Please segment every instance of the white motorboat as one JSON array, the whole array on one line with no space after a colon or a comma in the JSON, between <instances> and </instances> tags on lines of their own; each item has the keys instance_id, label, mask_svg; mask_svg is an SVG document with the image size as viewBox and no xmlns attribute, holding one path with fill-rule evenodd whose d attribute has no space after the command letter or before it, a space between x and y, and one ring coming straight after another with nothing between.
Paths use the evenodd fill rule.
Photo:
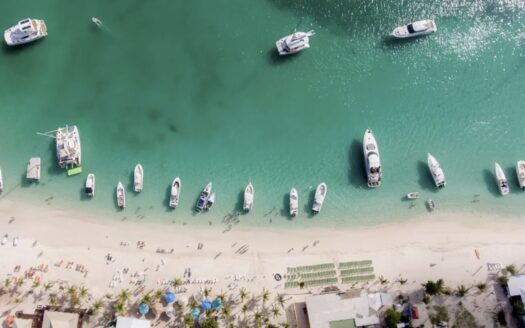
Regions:
<instances>
[{"instance_id":1,"label":"white motorboat","mask_svg":"<svg viewBox=\"0 0 525 328\"><path fill-rule=\"evenodd\" d=\"M205 209L208 210L212 207L215 201L215 193L211 193L207 200L205 205Z\"/></svg>"},{"instance_id":2,"label":"white motorboat","mask_svg":"<svg viewBox=\"0 0 525 328\"><path fill-rule=\"evenodd\" d=\"M45 23L43 20L26 18L20 21L15 25L4 31L4 38L7 45L11 46L23 44L38 40L46 36L47 36L47 28Z\"/></svg>"},{"instance_id":3,"label":"white motorboat","mask_svg":"<svg viewBox=\"0 0 525 328\"><path fill-rule=\"evenodd\" d=\"M327 185L323 182L317 186L315 194L314 201L312 208L312 213L316 214L320 212L324 201L326 196L327 189Z\"/></svg>"},{"instance_id":4,"label":"white motorboat","mask_svg":"<svg viewBox=\"0 0 525 328\"><path fill-rule=\"evenodd\" d=\"M41 159L38 157L33 157L32 159L31 157L27 166L26 177L28 180L33 181L39 182L41 177Z\"/></svg>"},{"instance_id":5,"label":"white motorboat","mask_svg":"<svg viewBox=\"0 0 525 328\"><path fill-rule=\"evenodd\" d=\"M382 173L379 152L378 146L375 138L372 133L371 129L366 129L364 134L363 147L368 187L374 188L381 186Z\"/></svg>"},{"instance_id":6,"label":"white motorboat","mask_svg":"<svg viewBox=\"0 0 525 328\"><path fill-rule=\"evenodd\" d=\"M205 207L211 192L212 188L212 182L209 182L206 186L201 193L198 201L196 206L196 210L198 211L202 211Z\"/></svg>"},{"instance_id":7,"label":"white motorboat","mask_svg":"<svg viewBox=\"0 0 525 328\"><path fill-rule=\"evenodd\" d=\"M102 24L101 20L95 17L92 17L91 19L93 23L100 27Z\"/></svg>"},{"instance_id":8,"label":"white motorboat","mask_svg":"<svg viewBox=\"0 0 525 328\"><path fill-rule=\"evenodd\" d=\"M432 176L434 181L437 188L444 188L446 185L446 181L444 173L438 161L429 153L428 152L427 159L427 163Z\"/></svg>"},{"instance_id":9,"label":"white motorboat","mask_svg":"<svg viewBox=\"0 0 525 328\"><path fill-rule=\"evenodd\" d=\"M179 202L181 183L180 177L176 177L173 181L172 183L170 196L169 205L171 208L175 208L178 206Z\"/></svg>"},{"instance_id":10,"label":"white motorboat","mask_svg":"<svg viewBox=\"0 0 525 328\"><path fill-rule=\"evenodd\" d=\"M126 204L125 190L122 183L119 180L116 190L116 192L117 206L122 209L125 208Z\"/></svg>"},{"instance_id":11,"label":"white motorboat","mask_svg":"<svg viewBox=\"0 0 525 328\"><path fill-rule=\"evenodd\" d=\"M252 209L254 197L254 188L250 181L250 183L246 186L244 194L244 202L243 207L244 211L249 211Z\"/></svg>"},{"instance_id":12,"label":"white motorboat","mask_svg":"<svg viewBox=\"0 0 525 328\"><path fill-rule=\"evenodd\" d=\"M134 191L137 192L137 193L142 191L143 189L144 173L143 168L141 164L137 164L135 167L134 172Z\"/></svg>"},{"instance_id":13,"label":"white motorboat","mask_svg":"<svg viewBox=\"0 0 525 328\"><path fill-rule=\"evenodd\" d=\"M421 36L429 34L436 32L437 28L434 20L429 19L425 20L418 21L405 25L396 27L391 34L393 36L397 38L407 38Z\"/></svg>"},{"instance_id":14,"label":"white motorboat","mask_svg":"<svg viewBox=\"0 0 525 328\"><path fill-rule=\"evenodd\" d=\"M435 202L431 199L428 199L427 202L427 206L430 211L433 211L434 210L436 205L435 206Z\"/></svg>"},{"instance_id":15,"label":"white motorboat","mask_svg":"<svg viewBox=\"0 0 525 328\"><path fill-rule=\"evenodd\" d=\"M419 192L411 192L406 195L407 199L412 200L418 199L419 197Z\"/></svg>"},{"instance_id":16,"label":"white motorboat","mask_svg":"<svg viewBox=\"0 0 525 328\"><path fill-rule=\"evenodd\" d=\"M93 197L95 194L95 176L93 173L89 173L86 179L85 188L85 193L89 196Z\"/></svg>"},{"instance_id":17,"label":"white motorboat","mask_svg":"<svg viewBox=\"0 0 525 328\"><path fill-rule=\"evenodd\" d=\"M309 42L309 37L315 35L315 32L312 30L308 32L295 32L282 38L276 42L276 46L278 51L281 56L293 54L301 51L305 49L310 47Z\"/></svg>"},{"instance_id":18,"label":"white motorboat","mask_svg":"<svg viewBox=\"0 0 525 328\"><path fill-rule=\"evenodd\" d=\"M297 216L298 214L299 209L298 202L298 193L296 189L297 188L292 188L290 191L289 208L290 206L290 216L293 217Z\"/></svg>"},{"instance_id":19,"label":"white motorboat","mask_svg":"<svg viewBox=\"0 0 525 328\"><path fill-rule=\"evenodd\" d=\"M2 171L0 168L0 193L3 192L4 187L3 178Z\"/></svg>"},{"instance_id":20,"label":"white motorboat","mask_svg":"<svg viewBox=\"0 0 525 328\"><path fill-rule=\"evenodd\" d=\"M520 187L524 192L525 190L525 161L521 160L517 162L516 167L517 176Z\"/></svg>"},{"instance_id":21,"label":"white motorboat","mask_svg":"<svg viewBox=\"0 0 525 328\"><path fill-rule=\"evenodd\" d=\"M57 129L55 137L56 141L56 145L58 165L62 168L77 167L81 165L81 149L80 138L77 126L73 125Z\"/></svg>"},{"instance_id":22,"label":"white motorboat","mask_svg":"<svg viewBox=\"0 0 525 328\"><path fill-rule=\"evenodd\" d=\"M509 192L509 187L508 182L503 171L501 167L498 163L495 163L495 171L498 184L498 188L499 188L501 195L507 195Z\"/></svg>"}]
</instances>

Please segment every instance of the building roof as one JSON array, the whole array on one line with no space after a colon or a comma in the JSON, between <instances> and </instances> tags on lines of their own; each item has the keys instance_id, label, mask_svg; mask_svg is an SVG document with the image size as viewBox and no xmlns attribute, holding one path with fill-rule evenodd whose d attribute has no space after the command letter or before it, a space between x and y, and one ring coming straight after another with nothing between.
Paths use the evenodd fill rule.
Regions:
<instances>
[{"instance_id":1,"label":"building roof","mask_svg":"<svg viewBox=\"0 0 525 328\"><path fill-rule=\"evenodd\" d=\"M14 326L17 328L31 328L32 326L33 320L31 319L15 318Z\"/></svg>"},{"instance_id":2,"label":"building roof","mask_svg":"<svg viewBox=\"0 0 525 328\"><path fill-rule=\"evenodd\" d=\"M347 320L332 321L329 323L329 327L332 328L355 328L355 321L354 319L351 319Z\"/></svg>"},{"instance_id":3,"label":"building roof","mask_svg":"<svg viewBox=\"0 0 525 328\"><path fill-rule=\"evenodd\" d=\"M75 313L71 313L50 311L45 311L43 317L42 328L77 328L78 323L79 319L79 314Z\"/></svg>"},{"instance_id":4,"label":"building roof","mask_svg":"<svg viewBox=\"0 0 525 328\"><path fill-rule=\"evenodd\" d=\"M149 320L145 320L137 319L130 317L117 317L117 321L116 328L150 328L150 322Z\"/></svg>"},{"instance_id":5,"label":"building roof","mask_svg":"<svg viewBox=\"0 0 525 328\"><path fill-rule=\"evenodd\" d=\"M519 275L515 276L510 276L507 284L509 292L509 297L515 296L519 296L523 294L525 294L525 275Z\"/></svg>"}]
</instances>

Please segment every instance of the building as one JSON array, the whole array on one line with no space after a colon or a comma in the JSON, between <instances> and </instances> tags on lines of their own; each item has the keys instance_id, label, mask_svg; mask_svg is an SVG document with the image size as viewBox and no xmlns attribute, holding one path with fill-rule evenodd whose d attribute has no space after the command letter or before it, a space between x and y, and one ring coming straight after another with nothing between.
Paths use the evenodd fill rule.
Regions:
<instances>
[{"instance_id":1,"label":"building","mask_svg":"<svg viewBox=\"0 0 525 328\"><path fill-rule=\"evenodd\" d=\"M510 299L513 306L517 306L511 301L514 299L521 299L523 305L525 302L525 274L522 275L510 276L507 283L508 298ZM525 316L519 317L525 326ZM525 311L525 305L523 309Z\"/></svg>"},{"instance_id":2,"label":"building","mask_svg":"<svg viewBox=\"0 0 525 328\"><path fill-rule=\"evenodd\" d=\"M26 323L31 320L31 327L36 328L82 328L84 318L86 314L86 309L62 309L56 306L45 306L47 307L38 306L35 310L34 314L28 314L20 312L14 313L18 321L23 319Z\"/></svg>"},{"instance_id":3,"label":"building","mask_svg":"<svg viewBox=\"0 0 525 328\"><path fill-rule=\"evenodd\" d=\"M148 320L143 320L130 317L117 317L116 328L150 328L150 321Z\"/></svg>"}]
</instances>

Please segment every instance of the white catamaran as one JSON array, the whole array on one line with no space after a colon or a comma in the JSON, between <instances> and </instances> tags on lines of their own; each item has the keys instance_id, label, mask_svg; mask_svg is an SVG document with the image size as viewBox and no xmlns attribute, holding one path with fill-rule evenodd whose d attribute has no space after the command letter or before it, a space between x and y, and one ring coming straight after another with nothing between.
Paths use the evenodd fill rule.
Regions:
<instances>
[{"instance_id":1,"label":"white catamaran","mask_svg":"<svg viewBox=\"0 0 525 328\"><path fill-rule=\"evenodd\" d=\"M171 187L171 191L170 196L169 205L171 208L175 208L178 206L179 202L181 183L180 177L176 177L173 181Z\"/></svg>"},{"instance_id":2,"label":"white catamaran","mask_svg":"<svg viewBox=\"0 0 525 328\"><path fill-rule=\"evenodd\" d=\"M141 164L137 164L135 167L134 172L134 191L138 193L142 191L143 190L144 174L143 168Z\"/></svg>"},{"instance_id":3,"label":"white catamaran","mask_svg":"<svg viewBox=\"0 0 525 328\"><path fill-rule=\"evenodd\" d=\"M495 163L495 170L498 186L499 189L502 196L508 194L509 192L509 187L508 182L504 173L501 167L498 163Z\"/></svg>"},{"instance_id":4,"label":"white catamaran","mask_svg":"<svg viewBox=\"0 0 525 328\"><path fill-rule=\"evenodd\" d=\"M246 186L244 194L244 202L243 207L244 211L248 211L247 212L251 210L253 206L254 194L254 188L250 181L250 183Z\"/></svg>"},{"instance_id":5,"label":"white catamaran","mask_svg":"<svg viewBox=\"0 0 525 328\"><path fill-rule=\"evenodd\" d=\"M365 164L367 177L367 181L368 187L374 188L381 186L382 173L379 152L378 146L375 138L372 133L371 129L366 129L365 132L363 142L363 148Z\"/></svg>"},{"instance_id":6,"label":"white catamaran","mask_svg":"<svg viewBox=\"0 0 525 328\"><path fill-rule=\"evenodd\" d=\"M314 198L312 209L313 214L316 214L320 212L326 196L327 189L327 185L323 182L317 186Z\"/></svg>"},{"instance_id":7,"label":"white catamaran","mask_svg":"<svg viewBox=\"0 0 525 328\"><path fill-rule=\"evenodd\" d=\"M446 181L444 173L438 161L429 153L427 155L427 163L432 176L434 181L437 188L444 188L446 185Z\"/></svg>"},{"instance_id":8,"label":"white catamaran","mask_svg":"<svg viewBox=\"0 0 525 328\"><path fill-rule=\"evenodd\" d=\"M283 56L293 54L301 51L305 49L310 47L309 42L309 37L315 35L315 32L312 30L308 32L295 32L280 39L276 43L276 45L279 55Z\"/></svg>"},{"instance_id":9,"label":"white catamaran","mask_svg":"<svg viewBox=\"0 0 525 328\"><path fill-rule=\"evenodd\" d=\"M56 131L56 144L58 165L62 168L76 167L81 166L81 149L80 138L77 126L73 125L71 126L67 126L63 128L58 128Z\"/></svg>"}]
</instances>

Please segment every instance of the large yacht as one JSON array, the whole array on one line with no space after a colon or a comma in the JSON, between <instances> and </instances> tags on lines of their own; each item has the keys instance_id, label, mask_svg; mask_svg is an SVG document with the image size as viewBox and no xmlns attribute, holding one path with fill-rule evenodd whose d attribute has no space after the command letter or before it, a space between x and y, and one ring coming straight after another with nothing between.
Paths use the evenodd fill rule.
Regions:
<instances>
[{"instance_id":1,"label":"large yacht","mask_svg":"<svg viewBox=\"0 0 525 328\"><path fill-rule=\"evenodd\" d=\"M380 159L378 146L376 141L370 129L367 129L364 134L363 147L365 164L367 177L367 181L368 187L374 188L380 186L381 184L382 173Z\"/></svg>"},{"instance_id":2,"label":"large yacht","mask_svg":"<svg viewBox=\"0 0 525 328\"><path fill-rule=\"evenodd\" d=\"M4 33L4 38L7 45L11 46L23 44L31 42L47 36L47 28L45 23L43 20L26 18L20 21L15 25L8 29Z\"/></svg>"},{"instance_id":3,"label":"large yacht","mask_svg":"<svg viewBox=\"0 0 525 328\"><path fill-rule=\"evenodd\" d=\"M81 149L80 138L77 126L73 125L57 129L55 137L56 141L56 145L58 165L62 168L70 168L81 165Z\"/></svg>"},{"instance_id":4,"label":"large yacht","mask_svg":"<svg viewBox=\"0 0 525 328\"><path fill-rule=\"evenodd\" d=\"M301 51L305 49L310 47L309 42L309 37L315 35L315 32L312 30L308 32L295 32L282 38L276 42L276 46L278 51L281 56L293 54Z\"/></svg>"},{"instance_id":5,"label":"large yacht","mask_svg":"<svg viewBox=\"0 0 525 328\"><path fill-rule=\"evenodd\" d=\"M391 34L393 36L397 38L407 38L421 36L429 34L436 32L437 28L434 20L429 19L425 20L418 21L405 25L396 27Z\"/></svg>"},{"instance_id":6,"label":"large yacht","mask_svg":"<svg viewBox=\"0 0 525 328\"><path fill-rule=\"evenodd\" d=\"M427 163L432 176L435 183L436 187L440 188L444 188L446 185L446 181L444 173L438 161L429 153L427 155Z\"/></svg>"}]
</instances>

